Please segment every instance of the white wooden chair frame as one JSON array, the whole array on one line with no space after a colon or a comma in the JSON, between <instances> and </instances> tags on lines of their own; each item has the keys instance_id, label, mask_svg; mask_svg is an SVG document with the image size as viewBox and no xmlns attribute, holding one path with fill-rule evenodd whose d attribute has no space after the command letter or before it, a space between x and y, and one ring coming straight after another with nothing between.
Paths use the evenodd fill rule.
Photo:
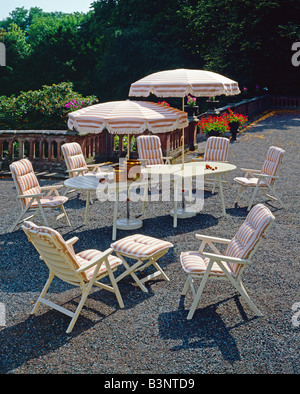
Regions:
<instances>
[{"instance_id":1,"label":"white wooden chair frame","mask_svg":"<svg viewBox=\"0 0 300 394\"><path fill-rule=\"evenodd\" d=\"M168 248L167 250L163 250L158 252L152 256L143 258L138 258L130 254L122 253L115 251L115 253L122 261L126 269L123 273L116 278L116 282L118 282L126 276L130 275L141 289L144 292L148 292L148 289L144 285L144 283L156 277L161 275L166 281L171 281L161 268L157 262L158 258L159 259L168 252ZM137 272L145 269L152 264L156 269L155 273L150 274L145 277L141 279L136 275ZM138 261L130 267L127 262L123 256L134 259Z\"/></svg>"},{"instance_id":2,"label":"white wooden chair frame","mask_svg":"<svg viewBox=\"0 0 300 394\"><path fill-rule=\"evenodd\" d=\"M96 171L100 168L99 167L107 165L107 163L105 163L89 164L85 163L85 167L81 167L74 169L68 169L66 170L69 176L69 177L80 176L80 175L85 176L87 175L88 177L88 174L84 174L85 171L92 172L98 172ZM67 188L65 194L66 196L68 193L72 193L76 191L76 189L73 189ZM90 196L90 204L93 204L92 198ZM65 160L66 166L68 165L67 162L66 158Z\"/></svg>"},{"instance_id":3,"label":"white wooden chair frame","mask_svg":"<svg viewBox=\"0 0 300 394\"><path fill-rule=\"evenodd\" d=\"M285 208L285 206L275 190L274 184L278 176L274 176L265 174L261 174L261 170L258 170L241 168L242 171L244 171L244 177L247 178L249 176L253 178L255 177L259 179L258 180L256 186L245 185L241 185L234 203L238 204L241 194L245 188L254 188L253 192L249 200L247 200L248 204L247 212L248 210L249 212L253 204L258 190L261 190L268 198L279 202L282 208ZM267 181L267 179L274 179L273 185L270 185ZM267 188L272 194L268 194L266 191ZM262 181L265 181L263 187L261 184Z\"/></svg>"},{"instance_id":4,"label":"white wooden chair frame","mask_svg":"<svg viewBox=\"0 0 300 394\"><path fill-rule=\"evenodd\" d=\"M119 304L120 308L124 308L123 301L113 273L118 267L112 269L108 261L108 256L114 251L110 248L100 254L102 255L94 258L89 262L76 269L74 267L74 279L71 283L68 277L65 281L81 288L82 294L81 299L77 307L75 312L73 312L44 298L52 281L56 275L53 269L55 265L60 275L60 279L64 280L64 268L62 264L56 263L52 260L50 265L45 258L44 260L40 255L40 259L45 262L49 269L49 277L42 291L31 312L31 314L36 314L41 303L46 305L72 318L72 319L65 333L70 333L74 326L88 296L91 291L93 285L97 286L114 293ZM84 281L81 273L95 266L95 269L93 275L89 281ZM103 278L108 275L112 286L99 282L99 280ZM74 237L69 240L64 242L71 247L78 239L78 237ZM104 261L107 271L98 276L99 269ZM42 246L40 242L38 251L43 253L43 248L47 248L47 246ZM28 231L25 231L28 237L30 242L34 243ZM50 239L52 235L43 234L43 237ZM54 244L56 242L51 239L51 240Z\"/></svg>"},{"instance_id":5,"label":"white wooden chair frame","mask_svg":"<svg viewBox=\"0 0 300 394\"><path fill-rule=\"evenodd\" d=\"M24 221L31 219L37 215L40 211L43 218L45 225L49 227L48 221L44 211L47 209L55 209L60 208L63 212L55 218L58 220L63 217L65 217L67 224L71 226L70 222L63 204L53 207L43 207L43 206L40 200L44 197L49 197L54 191L54 195L59 196L58 189L64 186L62 185L53 185L51 186L46 186L40 187L42 191L50 190L45 196L41 193L35 194L31 194L17 195L17 198L21 199L25 199L30 198L29 202L24 208L22 202L22 211L18 218L14 223L8 231L11 232L20 224ZM24 218L27 211L31 210L33 208L36 212L30 216L25 219ZM38 207L32 207L33 201L37 201Z\"/></svg>"},{"instance_id":6,"label":"white wooden chair frame","mask_svg":"<svg viewBox=\"0 0 300 394\"><path fill-rule=\"evenodd\" d=\"M214 179L207 178L205 175L204 178L204 182L209 184L213 184L212 193L216 192L215 191L216 185L220 182L217 182L217 177L212 178ZM195 158L191 161L196 161L207 162L208 164L211 162L217 162L220 160L206 159L204 158L206 153L207 152L204 152L204 156L200 158ZM227 184L230 186L231 186L231 184L228 179L227 173L225 173L220 175L220 178L224 175L225 180L221 180L222 184L226 183ZM223 163L228 163L228 160L223 160L225 161L219 161ZM217 137L220 138L224 138L222 137ZM228 153L227 154L228 156Z\"/></svg>"},{"instance_id":7,"label":"white wooden chair frame","mask_svg":"<svg viewBox=\"0 0 300 394\"><path fill-rule=\"evenodd\" d=\"M196 237L202 241L200 245L199 252L204 256L209 258L210 260L205 271L200 273L189 273L181 294L185 296L189 288L191 288L193 295L193 301L188 314L187 319L192 319L195 311L199 303L208 279L228 281L233 285L235 289L239 292L250 308L257 316L263 316L263 315L250 298L241 279L242 274L248 264L251 264L251 258L256 251L273 221L273 219L266 228L260 239L250 253L248 259L243 259L222 255L214 243L227 245L232 241L229 239L225 239L204 235L196 234ZM242 266L235 278L228 269L224 266L224 262L242 265ZM224 273L225 276L210 275L211 270L214 263L216 263ZM201 282L197 292L195 289L193 280L201 278ZM210 247L214 253L203 252L206 245L210 246Z\"/></svg>"}]
</instances>

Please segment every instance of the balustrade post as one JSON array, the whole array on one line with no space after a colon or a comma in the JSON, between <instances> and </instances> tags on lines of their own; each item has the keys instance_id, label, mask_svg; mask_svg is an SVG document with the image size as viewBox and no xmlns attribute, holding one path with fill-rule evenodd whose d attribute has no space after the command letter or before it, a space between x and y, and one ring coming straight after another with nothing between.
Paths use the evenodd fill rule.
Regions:
<instances>
[{"instance_id":1,"label":"balustrade post","mask_svg":"<svg viewBox=\"0 0 300 394\"><path fill-rule=\"evenodd\" d=\"M24 158L24 140L22 138L18 138L17 140L19 144L19 152L18 157L20 160Z\"/></svg>"},{"instance_id":2,"label":"balustrade post","mask_svg":"<svg viewBox=\"0 0 300 394\"><path fill-rule=\"evenodd\" d=\"M32 139L30 139L29 142L29 160L32 161L34 160L35 154L34 155L35 151L35 141Z\"/></svg>"}]
</instances>

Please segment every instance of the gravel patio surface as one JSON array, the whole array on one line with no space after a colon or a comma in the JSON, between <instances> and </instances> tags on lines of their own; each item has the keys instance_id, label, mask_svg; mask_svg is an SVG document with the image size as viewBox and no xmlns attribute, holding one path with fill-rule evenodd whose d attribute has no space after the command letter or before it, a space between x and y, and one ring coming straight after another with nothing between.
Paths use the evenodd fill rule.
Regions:
<instances>
[{"instance_id":1,"label":"gravel patio surface","mask_svg":"<svg viewBox=\"0 0 300 394\"><path fill-rule=\"evenodd\" d=\"M0 373L5 374L83 374L199 374L210 373L265 374L299 374L299 329L300 317L295 316L300 309L299 278L299 177L300 171L299 148L300 113L282 111L263 118L238 135L237 141L230 144L229 161L238 167L229 176L229 180L242 175L240 167L260 169L269 147L273 145L286 149L279 179L276 183L279 194L286 205L285 209L259 195L256 202L264 202L276 216L274 224L258 250L243 277L251 298L263 313L264 317L256 317L230 284L210 281L192 320L185 319L193 298L190 291L185 298L180 295L186 279L179 261L181 251L198 250L199 242L195 237L196 233L228 238L233 237L247 215L247 204L242 198L238 207L233 204L237 191L236 185L224 187L227 216L222 217L218 189L214 195L207 187L204 208L196 217L178 221L178 227L173 229L173 219L168 213L172 206L170 202L152 202L147 205L142 229L132 231L117 231L118 239L137 232L171 241L175 245L160 262L171 282L157 279L147 283L148 293L143 293L129 276L118 283L126 308L120 309L113 294L96 288L89 297L71 334L65 334L70 318L43 305L35 316L29 314L48 277L48 270L21 229L8 234L7 229L16 220L20 208L16 199L16 192L11 178L0 179L1 188L0 197L1 212L0 223L0 304L5 306L5 326L0 327ZM72 225L68 227L63 220L55 221L56 212L48 211L49 225L59 231L66 240L77 235L80 239L75 245L76 252L86 249L106 250L111 243L113 203L96 201L91 205L88 226L83 226L85 195L74 193L65 205ZM52 300L74 311L80 298L80 290L55 279L49 291ZM131 203L133 215L141 213L141 203ZM197 151L187 155L187 162L197 155ZM125 214L125 203L121 203L120 214ZM40 180L41 185L59 182ZM36 216L36 224L42 224L41 216Z\"/></svg>"}]
</instances>

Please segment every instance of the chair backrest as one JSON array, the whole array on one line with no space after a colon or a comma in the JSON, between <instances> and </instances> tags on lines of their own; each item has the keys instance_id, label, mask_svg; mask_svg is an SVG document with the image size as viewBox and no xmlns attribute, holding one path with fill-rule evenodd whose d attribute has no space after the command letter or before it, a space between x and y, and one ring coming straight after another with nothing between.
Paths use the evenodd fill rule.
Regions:
<instances>
[{"instance_id":1,"label":"chair backrest","mask_svg":"<svg viewBox=\"0 0 300 394\"><path fill-rule=\"evenodd\" d=\"M137 140L137 147L139 158L140 159L145 159L147 160L146 164L149 165L159 164L163 164L163 154L162 154L160 138L158 136L152 135L145 135L137 137L136 142Z\"/></svg>"},{"instance_id":2,"label":"chair backrest","mask_svg":"<svg viewBox=\"0 0 300 394\"><path fill-rule=\"evenodd\" d=\"M268 150L266 159L263 164L261 171L262 174L276 176L280 164L281 164L283 156L285 152L283 149L273 146L271 146ZM274 183L275 179L271 178L264 178L264 182L265 181L272 185Z\"/></svg>"},{"instance_id":3,"label":"chair backrest","mask_svg":"<svg viewBox=\"0 0 300 394\"><path fill-rule=\"evenodd\" d=\"M211 161L218 161L222 162L227 161L229 144L229 140L228 138L220 137L216 137L212 136L207 139L207 141L204 156L204 160Z\"/></svg>"},{"instance_id":4,"label":"chair backrest","mask_svg":"<svg viewBox=\"0 0 300 394\"><path fill-rule=\"evenodd\" d=\"M24 195L37 194L41 193L41 189L37 178L34 172L31 162L27 159L24 159L14 162L10 165L10 169L17 191L18 195ZM30 202L31 198L20 199L24 207Z\"/></svg>"},{"instance_id":5,"label":"chair backrest","mask_svg":"<svg viewBox=\"0 0 300 394\"><path fill-rule=\"evenodd\" d=\"M81 168L85 168L87 169L83 171L83 174L88 173L88 170L85 158L82 151L80 144L76 143L77 142L74 142L70 143L66 143L61 146L61 148L65 161L67 168L67 170L73 170ZM78 173L76 172L71 172L69 176L74 177L78 175Z\"/></svg>"},{"instance_id":6,"label":"chair backrest","mask_svg":"<svg viewBox=\"0 0 300 394\"><path fill-rule=\"evenodd\" d=\"M226 256L235 257L243 259L249 259L256 250L260 242L271 224L275 219L275 218L269 209L262 204L257 204L250 211L242 225L239 229L235 236L228 245L225 254ZM235 275L238 275L243 265L233 264L228 263L228 265Z\"/></svg>"},{"instance_id":7,"label":"chair backrest","mask_svg":"<svg viewBox=\"0 0 300 394\"><path fill-rule=\"evenodd\" d=\"M80 264L77 262L73 247L69 247L59 233L53 229L42 226L38 226L29 221L24 221L21 227L38 252L40 256L51 271L62 280L73 285L78 286L82 285L87 279L84 273L76 273L75 270L80 268Z\"/></svg>"}]
</instances>

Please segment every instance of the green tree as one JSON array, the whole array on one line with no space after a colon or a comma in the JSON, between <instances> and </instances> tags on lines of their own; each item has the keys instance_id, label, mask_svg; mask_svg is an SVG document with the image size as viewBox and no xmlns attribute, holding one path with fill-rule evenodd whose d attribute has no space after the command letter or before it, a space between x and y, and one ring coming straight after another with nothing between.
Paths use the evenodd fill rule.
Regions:
<instances>
[{"instance_id":1,"label":"green tree","mask_svg":"<svg viewBox=\"0 0 300 394\"><path fill-rule=\"evenodd\" d=\"M196 47L187 41L184 45L195 54L203 53L205 61L204 67L212 71L219 72L239 81L241 86L246 86L253 89L256 85L269 87L273 92L299 91L295 84L296 80L300 80L296 76L297 70L291 65L291 48L292 42L299 41L300 35L298 16L300 11L300 2L295 0L242 0L238 1L232 0L200 0L195 8L188 5L185 6L183 15L191 35L197 43Z\"/></svg>"}]
</instances>

